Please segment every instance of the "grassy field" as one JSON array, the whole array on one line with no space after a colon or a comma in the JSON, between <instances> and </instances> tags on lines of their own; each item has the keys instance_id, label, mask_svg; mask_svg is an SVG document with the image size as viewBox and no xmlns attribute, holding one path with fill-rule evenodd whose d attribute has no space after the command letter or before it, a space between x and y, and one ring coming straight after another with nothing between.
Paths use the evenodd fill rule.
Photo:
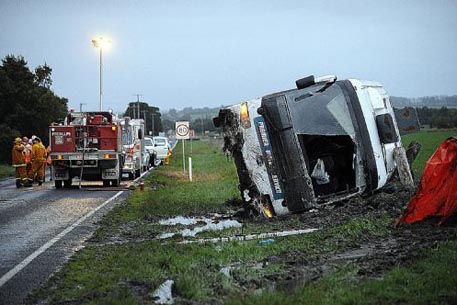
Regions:
<instances>
[{"instance_id":1,"label":"grassy field","mask_svg":"<svg viewBox=\"0 0 457 305\"><path fill-rule=\"evenodd\" d=\"M15 172L14 168L10 165L4 164L0 164L0 179L1 179L14 176L14 172Z\"/></svg>"},{"instance_id":2,"label":"grassy field","mask_svg":"<svg viewBox=\"0 0 457 305\"><path fill-rule=\"evenodd\" d=\"M422 252L419 259L405 266L392 266L377 279L360 276L360 265L353 263L335 264L316 280L291 280L291 275L305 266L312 266L315 262L350 249L357 249L367 240L388 239L392 232L393 217L389 215L371 214L359 215L329 224L310 234L276 238L269 244L262 244L257 240L216 243L180 243L198 239L252 233L259 233L290 229L308 228L298 215L268 220L244 220L241 227L200 233L195 237L176 236L162 240L157 238L162 234L180 232L188 227L183 225L165 226L159 220L177 216L208 217L215 214L226 215L234 208L226 202L239 198L235 168L218 149L205 142L194 142L192 152L194 181L190 183L183 173L180 145L175 149L170 166L162 166L147 179L145 192L135 190L125 203L117 207L102 220L100 228L84 248L76 253L59 272L29 298L28 303L41 302L56 304L154 304L153 292L166 280L173 280L173 294L176 304L453 304L457 299L457 274L449 267L457 265L457 241L453 240ZM422 151L414 166L419 172L425 161L442 140L450 135L445 133L420 133L403 140L406 144L414 138L422 143Z\"/></svg>"},{"instance_id":3,"label":"grassy field","mask_svg":"<svg viewBox=\"0 0 457 305\"><path fill-rule=\"evenodd\" d=\"M420 177L425 167L426 161L430 158L433 153L443 140L447 138L452 136L457 137L457 131L442 131L434 130L432 131L424 131L417 133L406 135L402 138L403 145L407 147L409 143L413 140L417 141L422 145L421 150L414 163L413 164L413 170L416 177Z\"/></svg>"}]
</instances>

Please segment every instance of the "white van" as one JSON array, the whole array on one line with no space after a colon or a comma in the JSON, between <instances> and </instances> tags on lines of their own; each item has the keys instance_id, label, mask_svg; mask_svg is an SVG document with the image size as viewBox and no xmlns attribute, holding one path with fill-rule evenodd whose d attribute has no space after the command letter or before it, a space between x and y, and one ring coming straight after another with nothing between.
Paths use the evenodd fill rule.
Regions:
<instances>
[{"instance_id":1,"label":"white van","mask_svg":"<svg viewBox=\"0 0 457 305\"><path fill-rule=\"evenodd\" d=\"M168 138L159 136L155 136L152 138L153 146L153 150L154 150L156 154L156 158L159 160L164 160L166 157L168 153L168 149L170 148L170 145L168 141Z\"/></svg>"}]
</instances>

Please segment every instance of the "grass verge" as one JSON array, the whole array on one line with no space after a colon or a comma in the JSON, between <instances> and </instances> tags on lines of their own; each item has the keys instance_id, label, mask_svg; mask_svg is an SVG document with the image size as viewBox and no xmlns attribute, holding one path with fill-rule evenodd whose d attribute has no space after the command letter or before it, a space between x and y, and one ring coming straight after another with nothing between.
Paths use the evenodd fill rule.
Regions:
<instances>
[{"instance_id":1,"label":"grass verge","mask_svg":"<svg viewBox=\"0 0 457 305\"><path fill-rule=\"evenodd\" d=\"M11 177L13 177L15 172L14 168L10 165L4 164L0 164L0 179Z\"/></svg>"},{"instance_id":2,"label":"grass verge","mask_svg":"<svg viewBox=\"0 0 457 305\"><path fill-rule=\"evenodd\" d=\"M457 137L457 131L447 131L431 130L429 131L424 131L403 136L402 139L403 145L406 147L413 140L419 142L422 146L420 151L416 159L413 164L413 170L416 177L421 177L427 161L439 146L441 142L447 138L452 136Z\"/></svg>"}]
</instances>

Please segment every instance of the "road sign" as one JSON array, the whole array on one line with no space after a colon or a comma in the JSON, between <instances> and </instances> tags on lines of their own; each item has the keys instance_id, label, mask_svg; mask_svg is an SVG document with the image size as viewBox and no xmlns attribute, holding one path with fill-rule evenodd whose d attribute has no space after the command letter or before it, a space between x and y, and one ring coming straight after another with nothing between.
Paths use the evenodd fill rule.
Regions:
<instances>
[{"instance_id":1,"label":"road sign","mask_svg":"<svg viewBox=\"0 0 457 305\"><path fill-rule=\"evenodd\" d=\"M189 139L189 122L187 121L179 121L181 122L176 122L176 139Z\"/></svg>"}]
</instances>

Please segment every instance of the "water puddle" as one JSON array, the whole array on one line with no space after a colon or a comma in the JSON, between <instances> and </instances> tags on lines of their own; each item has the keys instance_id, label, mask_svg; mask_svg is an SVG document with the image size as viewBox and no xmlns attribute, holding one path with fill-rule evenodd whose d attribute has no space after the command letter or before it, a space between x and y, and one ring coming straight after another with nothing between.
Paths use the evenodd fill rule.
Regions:
<instances>
[{"instance_id":1,"label":"water puddle","mask_svg":"<svg viewBox=\"0 0 457 305\"><path fill-rule=\"evenodd\" d=\"M161 220L160 219L159 224L163 225L172 226L178 225L193 226L199 224L203 224L205 225L196 226L190 229L188 228L184 229L180 232L176 233L164 233L158 236L159 239L165 239L170 238L176 235L180 235L184 237L194 237L198 234L207 231L216 231L223 230L229 228L237 228L243 226L239 221L229 219L221 220L214 218L208 218L196 217L192 218L179 216L173 218Z\"/></svg>"}]
</instances>

